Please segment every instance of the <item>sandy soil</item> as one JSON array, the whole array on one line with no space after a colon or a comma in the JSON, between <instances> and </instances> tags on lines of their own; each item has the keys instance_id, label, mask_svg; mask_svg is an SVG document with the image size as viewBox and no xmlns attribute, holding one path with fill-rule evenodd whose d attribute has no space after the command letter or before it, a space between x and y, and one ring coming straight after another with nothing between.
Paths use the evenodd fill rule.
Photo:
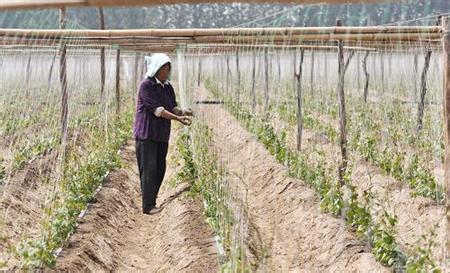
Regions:
<instances>
[{"instance_id":1,"label":"sandy soil","mask_svg":"<svg viewBox=\"0 0 450 273\"><path fill-rule=\"evenodd\" d=\"M437 204L433 199L421 197L411 197L410 190L407 184L397 180L392 177L384 175L381 169L372 165L355 153L351 153L353 165L353 170L351 178L361 196L364 191L371 192L374 197L375 202L371 205L372 215L377 219L382 215L381 211L385 210L392 214L398 215L398 223L396 224L397 240L405 253L413 252L418 245L426 248L428 241L421 239L421 235L429 235L431 231L437 233L433 237L436 244L432 249L433 258L443 269L445 262L445 243L446 229L445 206ZM306 149L315 145L319 146L324 152L329 161L338 162L340 158L340 150L338 146L328 141L325 136L320 135L311 130L304 128L303 135L303 142L302 146ZM296 149L296 129L289 126L280 118L275 116L272 123L276 130L281 130L283 127L287 134L287 142L290 149Z\"/></svg>"},{"instance_id":2,"label":"sandy soil","mask_svg":"<svg viewBox=\"0 0 450 273\"><path fill-rule=\"evenodd\" d=\"M17 265L17 257L9 253L10 247L15 246L23 239L28 238L35 238L39 236L41 230L40 222L45 215L44 209L48 198L53 190L52 176L53 176L52 170L57 160L57 152L52 152L29 163L22 169L13 173L6 177L4 182L0 187L0 192L1 196L0 203L0 260L6 261L6 268L11 268Z\"/></svg>"},{"instance_id":3,"label":"sandy soil","mask_svg":"<svg viewBox=\"0 0 450 273\"><path fill-rule=\"evenodd\" d=\"M280 164L276 162L275 158L226 111L219 105L199 105L197 109L198 115L214 133L212 148L218 152L219 158L229 173L239 177L246 183L247 191L247 222L251 223L245 242L250 250L250 256L255 257L258 262L253 269L259 271L308 271L347 272L351 271L378 272L388 270L376 262L365 243L360 240L348 229L343 221L321 212L319 206L319 200L312 189L304 182L288 177L286 168ZM205 89L200 89L195 97L200 100L211 98Z\"/></svg>"},{"instance_id":4,"label":"sandy soil","mask_svg":"<svg viewBox=\"0 0 450 273\"><path fill-rule=\"evenodd\" d=\"M174 174L174 168L169 163L166 175L156 203L163 208L161 212L151 215L142 214L139 181L134 149L134 142L129 142L123 150L123 156L126 166L121 169L112 172L108 177L104 186L97 195L94 203L90 207L70 239L68 245L60 254L57 261L56 270L83 271L127 271L164 272L170 271L205 272L214 272L218 270L218 259L213 232L204 220L202 202L197 198L193 199L187 195L190 186L185 183L179 183L174 189L167 182Z\"/></svg>"}]
</instances>

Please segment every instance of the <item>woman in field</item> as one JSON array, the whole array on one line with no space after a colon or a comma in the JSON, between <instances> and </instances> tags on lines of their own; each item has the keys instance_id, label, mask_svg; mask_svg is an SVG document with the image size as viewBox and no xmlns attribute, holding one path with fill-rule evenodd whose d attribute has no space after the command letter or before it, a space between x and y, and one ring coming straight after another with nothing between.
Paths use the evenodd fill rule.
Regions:
<instances>
[{"instance_id":1,"label":"woman in field","mask_svg":"<svg viewBox=\"0 0 450 273\"><path fill-rule=\"evenodd\" d=\"M141 82L138 93L134 125L134 131L136 154L140 177L142 198L142 209L144 214L150 214L161 211L161 207L156 207L156 199L166 171L166 158L171 127L171 120L175 120L180 122L185 125L190 125L192 113L191 109L180 109L177 105L174 89L169 81L171 69L171 60L166 54L160 53L156 53L150 56L144 57L147 64L147 72L143 81Z\"/></svg>"}]
</instances>

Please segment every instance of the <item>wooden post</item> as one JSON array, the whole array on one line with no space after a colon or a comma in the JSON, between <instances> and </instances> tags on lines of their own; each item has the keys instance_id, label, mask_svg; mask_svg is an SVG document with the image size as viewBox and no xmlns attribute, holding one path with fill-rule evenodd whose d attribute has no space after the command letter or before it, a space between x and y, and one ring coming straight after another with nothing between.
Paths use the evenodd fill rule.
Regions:
<instances>
[{"instance_id":1,"label":"wooden post","mask_svg":"<svg viewBox=\"0 0 450 273\"><path fill-rule=\"evenodd\" d=\"M226 54L226 84L225 82L226 86L226 92L228 96L229 94L229 85L230 85L229 83L231 75L230 75L231 73L229 63L229 56L227 52Z\"/></svg>"},{"instance_id":2,"label":"wooden post","mask_svg":"<svg viewBox=\"0 0 450 273\"><path fill-rule=\"evenodd\" d=\"M324 74L325 88L325 92L323 93L327 94L328 86L329 83L328 78L328 51L325 51L324 66ZM325 100L324 103L327 104L328 98L328 96L325 96Z\"/></svg>"},{"instance_id":3,"label":"wooden post","mask_svg":"<svg viewBox=\"0 0 450 273\"><path fill-rule=\"evenodd\" d=\"M384 82L385 84L384 63L384 52L385 51L381 50L380 55L380 63L381 79L381 89L384 94L385 88L385 86Z\"/></svg>"},{"instance_id":4,"label":"wooden post","mask_svg":"<svg viewBox=\"0 0 450 273\"><path fill-rule=\"evenodd\" d=\"M421 75L420 96L420 100L418 106L418 113L417 128L416 133L418 133L422 130L423 124L423 119L425 103L425 99L427 86L426 87L427 73L429 68L432 51L431 49L426 52L425 56L424 67ZM437 21L436 24L437 26L443 22L441 16L439 16Z\"/></svg>"},{"instance_id":5,"label":"wooden post","mask_svg":"<svg viewBox=\"0 0 450 273\"><path fill-rule=\"evenodd\" d=\"M361 85L360 83L361 77L360 69L357 67L357 90L358 90L357 92L359 93ZM357 56L357 66L361 63L361 54L358 53Z\"/></svg>"},{"instance_id":6,"label":"wooden post","mask_svg":"<svg viewBox=\"0 0 450 273\"><path fill-rule=\"evenodd\" d=\"M278 73L278 85L281 86L281 68L280 51L278 50L276 50L277 55L277 59ZM278 92L278 88L275 88L274 91L277 92ZM276 92L275 95L277 94Z\"/></svg>"},{"instance_id":7,"label":"wooden post","mask_svg":"<svg viewBox=\"0 0 450 273\"><path fill-rule=\"evenodd\" d=\"M426 90L427 89L426 84L426 80L428 68L429 68L430 60L432 52L431 50L428 50L425 55L425 60L423 70L421 75L420 96L418 107L417 127L416 131L418 134L421 130L423 126L423 119L425 102Z\"/></svg>"},{"instance_id":8,"label":"wooden post","mask_svg":"<svg viewBox=\"0 0 450 273\"><path fill-rule=\"evenodd\" d=\"M55 61L56 61L57 53L55 53L52 60L49 71L48 78L47 93L49 93L51 86L51 80L53 72Z\"/></svg>"},{"instance_id":9,"label":"wooden post","mask_svg":"<svg viewBox=\"0 0 450 273\"><path fill-rule=\"evenodd\" d=\"M121 53L120 49L117 49L116 54L116 77L115 88L116 106L116 114L119 115L120 111L120 53Z\"/></svg>"},{"instance_id":10,"label":"wooden post","mask_svg":"<svg viewBox=\"0 0 450 273\"><path fill-rule=\"evenodd\" d=\"M67 82L67 78L66 59L67 49L63 40L60 48L60 73L61 93L62 97L61 98L61 116L60 120L61 124L61 143L65 146L67 135L67 128L68 124L67 120L68 116L68 101ZM59 15L59 25L60 29L65 29L65 20L66 12L65 8L61 8Z\"/></svg>"},{"instance_id":11,"label":"wooden post","mask_svg":"<svg viewBox=\"0 0 450 273\"><path fill-rule=\"evenodd\" d=\"M198 63L198 73L197 86L200 86L201 80L201 76L202 60L199 52Z\"/></svg>"},{"instance_id":12,"label":"wooden post","mask_svg":"<svg viewBox=\"0 0 450 273\"><path fill-rule=\"evenodd\" d=\"M314 72L315 54L313 50L311 52L311 63L310 80L310 86L311 98L314 97Z\"/></svg>"},{"instance_id":13,"label":"wooden post","mask_svg":"<svg viewBox=\"0 0 450 273\"><path fill-rule=\"evenodd\" d=\"M26 79L25 90L25 94L28 99L29 96L30 86L29 86L31 74L31 59L32 57L31 50L28 55L28 57L26 69L25 74L26 72Z\"/></svg>"},{"instance_id":14,"label":"wooden post","mask_svg":"<svg viewBox=\"0 0 450 273\"><path fill-rule=\"evenodd\" d=\"M301 49L300 53L300 57L299 70L298 74L295 73L295 61L294 64L294 72L297 84L297 137L297 150L299 151L301 150L302 136L302 129L303 125L302 116L302 86L301 82L302 74L302 67L304 59L304 49Z\"/></svg>"},{"instance_id":15,"label":"wooden post","mask_svg":"<svg viewBox=\"0 0 450 273\"><path fill-rule=\"evenodd\" d=\"M362 61L362 67L364 72L365 78L364 93L364 102L367 103L368 92L369 84L369 80L370 76L367 69L367 59L369 55L370 51L366 51L366 52Z\"/></svg>"},{"instance_id":16,"label":"wooden post","mask_svg":"<svg viewBox=\"0 0 450 273\"><path fill-rule=\"evenodd\" d=\"M344 49L342 41L338 40L337 42L338 48L338 75L339 75L337 88L337 92L339 103L340 130L340 145L341 151L342 161L339 168L339 179L342 187L345 183L344 178L347 168L348 161L347 148L346 122L345 96L344 85L345 73L347 69L351 59L354 55L354 51L351 51L348 57L347 61L345 61L344 56ZM337 26L343 26L340 20L337 21Z\"/></svg>"},{"instance_id":17,"label":"wooden post","mask_svg":"<svg viewBox=\"0 0 450 273\"><path fill-rule=\"evenodd\" d=\"M268 53L268 48L266 47L264 51L265 72L265 79L264 98L264 114L266 114L268 113L269 101L269 72Z\"/></svg>"},{"instance_id":18,"label":"wooden post","mask_svg":"<svg viewBox=\"0 0 450 273\"><path fill-rule=\"evenodd\" d=\"M414 89L414 101L417 102L418 92L417 84L418 66L418 55L417 51L414 55L414 67L413 65L414 70L413 81L412 81L414 86L413 91Z\"/></svg>"},{"instance_id":19,"label":"wooden post","mask_svg":"<svg viewBox=\"0 0 450 273\"><path fill-rule=\"evenodd\" d=\"M442 26L444 30L443 40L443 66L444 74L443 83L444 113L445 155L444 170L445 168L444 179L444 186L446 189L447 198L446 199L447 219L447 223L450 223L450 204L449 200L450 196L450 22L448 17L442 17ZM447 225L447 250L450 250L450 225ZM447 261L449 257L447 252Z\"/></svg>"},{"instance_id":20,"label":"wooden post","mask_svg":"<svg viewBox=\"0 0 450 273\"><path fill-rule=\"evenodd\" d=\"M102 101L104 99L105 79L105 48L101 46L100 51L100 93ZM98 14L99 25L99 29L103 30L105 29L105 25L103 8L99 7L97 10Z\"/></svg>"},{"instance_id":21,"label":"wooden post","mask_svg":"<svg viewBox=\"0 0 450 273\"><path fill-rule=\"evenodd\" d=\"M240 73L239 58L239 51L237 47L236 50L236 66L237 78L236 95L237 102L239 105L240 101L240 95L241 77Z\"/></svg>"},{"instance_id":22,"label":"wooden post","mask_svg":"<svg viewBox=\"0 0 450 273\"><path fill-rule=\"evenodd\" d=\"M256 50L254 50L253 53L253 59L252 76L252 88L251 93L252 105L252 109L253 113L255 113L256 107L256 92L255 88L256 78Z\"/></svg>"}]
</instances>

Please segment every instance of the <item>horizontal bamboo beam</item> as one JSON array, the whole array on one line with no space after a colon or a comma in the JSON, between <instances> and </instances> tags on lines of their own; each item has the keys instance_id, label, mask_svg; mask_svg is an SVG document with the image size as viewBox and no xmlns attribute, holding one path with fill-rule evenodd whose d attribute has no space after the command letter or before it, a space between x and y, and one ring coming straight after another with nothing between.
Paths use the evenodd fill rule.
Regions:
<instances>
[{"instance_id":1,"label":"horizontal bamboo beam","mask_svg":"<svg viewBox=\"0 0 450 273\"><path fill-rule=\"evenodd\" d=\"M32 9L51 8L74 7L89 7L112 6L136 6L151 5L174 4L186 4L209 3L233 3L237 0L175 0L99 0L2 0L0 3L0 10L13 9ZM300 4L319 4L323 3L328 4L355 3L364 3L387 2L390 0L280 0L276 1L262 0L251 0L243 1L241 0L242 3L271 3L275 2L279 3Z\"/></svg>"},{"instance_id":2,"label":"horizontal bamboo beam","mask_svg":"<svg viewBox=\"0 0 450 273\"><path fill-rule=\"evenodd\" d=\"M139 37L191 37L214 36L235 36L239 37L246 36L272 36L276 35L281 36L306 35L330 35L343 34L347 35L356 34L364 34L368 35L373 34L379 35L400 34L428 34L430 35L435 34L442 35L442 26L370 26L368 27L296 27L274 28L222 28L200 29L143 29L113 30L103 30L45 29L0 29L0 36L14 36L40 38L74 37L93 38L101 39L126 37L135 39Z\"/></svg>"}]
</instances>

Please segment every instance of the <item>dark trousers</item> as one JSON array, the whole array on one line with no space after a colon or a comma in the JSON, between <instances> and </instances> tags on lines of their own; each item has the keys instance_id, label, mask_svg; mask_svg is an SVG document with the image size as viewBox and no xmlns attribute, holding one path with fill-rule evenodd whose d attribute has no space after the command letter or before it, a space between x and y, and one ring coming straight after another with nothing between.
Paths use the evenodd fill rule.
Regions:
<instances>
[{"instance_id":1,"label":"dark trousers","mask_svg":"<svg viewBox=\"0 0 450 273\"><path fill-rule=\"evenodd\" d=\"M142 198L142 207L143 211L147 211L156 205L156 199L166 171L166 158L168 147L168 143L151 140L142 140L136 139L136 154L140 177Z\"/></svg>"}]
</instances>

